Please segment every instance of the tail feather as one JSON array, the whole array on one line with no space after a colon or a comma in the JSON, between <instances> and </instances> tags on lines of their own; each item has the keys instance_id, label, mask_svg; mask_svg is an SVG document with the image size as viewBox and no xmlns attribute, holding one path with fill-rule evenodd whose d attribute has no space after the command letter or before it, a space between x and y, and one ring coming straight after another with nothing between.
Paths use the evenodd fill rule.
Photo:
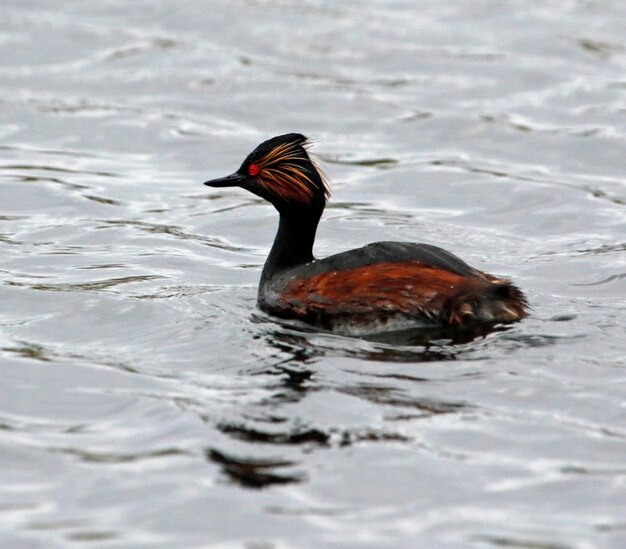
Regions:
<instances>
[{"instance_id":1,"label":"tail feather","mask_svg":"<svg viewBox=\"0 0 626 549\"><path fill-rule=\"evenodd\" d=\"M528 303L526 297L520 289L507 280L498 279L492 282L489 293L484 300L483 306L486 312L493 316L495 321L500 322L514 322L525 318L528 314Z\"/></svg>"},{"instance_id":2,"label":"tail feather","mask_svg":"<svg viewBox=\"0 0 626 549\"><path fill-rule=\"evenodd\" d=\"M457 297L449 306L448 324L453 325L470 325L476 322L499 323L509 323L518 321L528 316L528 304L526 298L521 290L507 280L501 279L494 279L489 282L489 287Z\"/></svg>"}]
</instances>

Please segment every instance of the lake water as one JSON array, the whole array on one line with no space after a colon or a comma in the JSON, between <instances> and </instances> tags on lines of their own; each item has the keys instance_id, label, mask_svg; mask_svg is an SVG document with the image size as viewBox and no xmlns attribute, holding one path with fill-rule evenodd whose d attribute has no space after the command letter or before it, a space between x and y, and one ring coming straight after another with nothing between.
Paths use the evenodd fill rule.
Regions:
<instances>
[{"instance_id":1,"label":"lake water","mask_svg":"<svg viewBox=\"0 0 626 549\"><path fill-rule=\"evenodd\" d=\"M620 0L468 1L365 0L354 3L314 0L132 1L71 2L4 0L0 13L0 454L0 547L12 549L72 547L221 549L506 547L542 549L626 547L626 3ZM379 343L307 331L278 322L255 309L257 282L277 224L274 208L240 190L204 188L202 181L230 173L261 140L294 130L312 138L335 191L319 230L315 253L323 256L378 240L424 241L446 247L480 269L513 278L529 295L533 316L509 329L461 345L438 341L428 346Z\"/></svg>"}]
</instances>

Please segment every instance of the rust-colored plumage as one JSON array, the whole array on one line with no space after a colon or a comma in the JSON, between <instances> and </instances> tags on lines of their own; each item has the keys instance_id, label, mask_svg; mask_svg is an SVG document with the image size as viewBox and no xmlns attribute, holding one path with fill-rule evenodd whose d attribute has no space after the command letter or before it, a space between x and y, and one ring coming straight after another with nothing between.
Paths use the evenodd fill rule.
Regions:
<instances>
[{"instance_id":1,"label":"rust-colored plumage","mask_svg":"<svg viewBox=\"0 0 626 549\"><path fill-rule=\"evenodd\" d=\"M367 317L373 315L399 314L409 318L421 317L436 322L443 322L448 325L467 325L477 321L515 321L525 317L524 301L519 301L518 290L506 281L480 273L475 276L465 276L417 261L401 262L385 262L349 270L334 270L303 279L297 279L290 282L281 298L285 310L297 317L313 319L346 315Z\"/></svg>"},{"instance_id":2,"label":"rust-colored plumage","mask_svg":"<svg viewBox=\"0 0 626 549\"><path fill-rule=\"evenodd\" d=\"M302 156L299 150L300 144L292 141L275 146L255 162L259 170L258 182L266 189L284 200L305 203L309 203L312 199L315 187L309 174L309 170L301 165ZM324 187L323 192L327 199L330 195L330 191L325 179L324 175L312 157L311 160L321 177Z\"/></svg>"}]
</instances>

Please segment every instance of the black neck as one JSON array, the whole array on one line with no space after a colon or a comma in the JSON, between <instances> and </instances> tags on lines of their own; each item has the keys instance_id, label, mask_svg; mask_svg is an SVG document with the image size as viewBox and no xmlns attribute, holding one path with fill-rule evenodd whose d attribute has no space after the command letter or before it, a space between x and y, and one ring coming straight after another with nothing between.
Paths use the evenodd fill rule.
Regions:
<instances>
[{"instance_id":1,"label":"black neck","mask_svg":"<svg viewBox=\"0 0 626 549\"><path fill-rule=\"evenodd\" d=\"M312 251L317 227L321 213L315 214L310 211L293 213L280 213L279 227L272 247L263 269L262 280L270 277L278 271L306 263L314 259Z\"/></svg>"}]
</instances>

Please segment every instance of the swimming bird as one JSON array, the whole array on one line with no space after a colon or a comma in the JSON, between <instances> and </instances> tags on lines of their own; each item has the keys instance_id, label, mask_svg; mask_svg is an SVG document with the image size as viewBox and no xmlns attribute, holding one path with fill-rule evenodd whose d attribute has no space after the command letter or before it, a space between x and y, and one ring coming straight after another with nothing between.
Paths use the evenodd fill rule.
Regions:
<instances>
[{"instance_id":1,"label":"swimming bird","mask_svg":"<svg viewBox=\"0 0 626 549\"><path fill-rule=\"evenodd\" d=\"M281 318L296 319L323 329L346 334L357 334L414 327L440 327L462 330L515 322L527 316L527 301L521 290L507 280L475 269L450 252L431 244L398 242L378 242L320 259L313 257L313 248L317 227L330 194L329 186L316 161L308 153L309 141L299 133L290 133L265 140L247 156L237 171L225 177L203 183L212 187L240 187L270 202L279 213L278 231L262 271L258 292L258 306L264 311Z\"/></svg>"}]
</instances>

